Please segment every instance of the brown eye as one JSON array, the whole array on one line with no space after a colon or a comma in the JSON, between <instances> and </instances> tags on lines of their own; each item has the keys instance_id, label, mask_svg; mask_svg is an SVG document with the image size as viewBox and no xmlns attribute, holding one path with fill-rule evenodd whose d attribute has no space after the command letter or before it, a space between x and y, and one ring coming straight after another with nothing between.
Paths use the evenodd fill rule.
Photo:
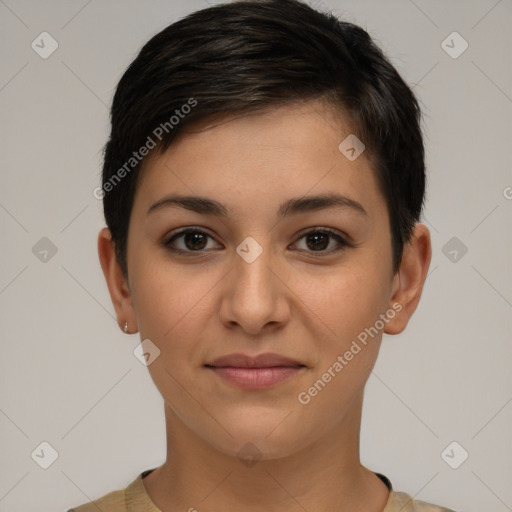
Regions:
<instances>
[{"instance_id":1,"label":"brown eye","mask_svg":"<svg viewBox=\"0 0 512 512\"><path fill-rule=\"evenodd\" d=\"M338 233L326 228L312 230L306 233L299 238L299 240L305 239L305 248L299 248L299 250L307 252L314 252L328 254L338 251L349 246L349 243ZM334 245L334 248L328 249L328 247Z\"/></svg>"},{"instance_id":2,"label":"brown eye","mask_svg":"<svg viewBox=\"0 0 512 512\"><path fill-rule=\"evenodd\" d=\"M308 247L313 250L322 250L328 247L329 243L329 235L322 233L315 233L313 234L308 234L306 237L306 243Z\"/></svg>"},{"instance_id":3,"label":"brown eye","mask_svg":"<svg viewBox=\"0 0 512 512\"><path fill-rule=\"evenodd\" d=\"M183 239L185 245L188 249L193 250L204 249L207 241L206 237L203 233L193 232L186 232Z\"/></svg>"},{"instance_id":4,"label":"brown eye","mask_svg":"<svg viewBox=\"0 0 512 512\"><path fill-rule=\"evenodd\" d=\"M208 244L209 240L214 240L211 236L205 232L197 229L191 229L189 228L173 235L163 244L170 250L178 252L204 252L205 249L209 249Z\"/></svg>"}]
</instances>

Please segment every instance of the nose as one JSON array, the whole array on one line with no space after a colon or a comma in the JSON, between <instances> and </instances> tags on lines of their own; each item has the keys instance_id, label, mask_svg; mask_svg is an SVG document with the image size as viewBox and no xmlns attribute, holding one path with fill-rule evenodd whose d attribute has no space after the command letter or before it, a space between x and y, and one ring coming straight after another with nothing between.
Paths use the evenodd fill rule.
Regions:
<instances>
[{"instance_id":1,"label":"nose","mask_svg":"<svg viewBox=\"0 0 512 512\"><path fill-rule=\"evenodd\" d=\"M233 328L238 327L248 334L255 335L283 328L290 318L290 305L287 297L290 292L275 257L272 255L272 251L264 249L254 261L250 262L237 254L235 255L232 270L227 274L223 292L220 314L221 320L226 327Z\"/></svg>"}]
</instances>

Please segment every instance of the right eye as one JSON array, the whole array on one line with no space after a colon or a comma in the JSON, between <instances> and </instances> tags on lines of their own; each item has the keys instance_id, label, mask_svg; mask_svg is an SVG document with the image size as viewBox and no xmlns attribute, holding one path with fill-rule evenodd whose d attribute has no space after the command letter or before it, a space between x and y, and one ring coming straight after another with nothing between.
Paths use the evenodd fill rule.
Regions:
<instances>
[{"instance_id":1,"label":"right eye","mask_svg":"<svg viewBox=\"0 0 512 512\"><path fill-rule=\"evenodd\" d=\"M199 252L206 252L203 250L208 249L208 239L215 240L206 232L197 228L186 228L174 234L168 238L164 242L165 247L174 252L186 253Z\"/></svg>"}]
</instances>

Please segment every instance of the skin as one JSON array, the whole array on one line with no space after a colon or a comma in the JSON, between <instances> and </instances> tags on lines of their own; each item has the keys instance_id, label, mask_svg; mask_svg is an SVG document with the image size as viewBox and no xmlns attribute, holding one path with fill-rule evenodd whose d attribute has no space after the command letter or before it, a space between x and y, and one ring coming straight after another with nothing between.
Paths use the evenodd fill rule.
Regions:
<instances>
[{"instance_id":1,"label":"skin","mask_svg":"<svg viewBox=\"0 0 512 512\"><path fill-rule=\"evenodd\" d=\"M359 436L364 387L378 356L382 330L307 404L298 402L298 393L308 390L349 347L358 334L376 323L380 315L399 303L402 310L385 324L384 333L397 334L404 330L420 299L431 256L430 234L425 226L417 223L411 241L406 245L399 272L393 273L389 215L366 153L350 162L337 148L351 131L341 114L320 100L270 109L258 114L204 121L186 130L167 151L148 160L137 189L130 221L127 253L128 279L124 278L115 257L109 230L105 228L99 233L99 256L120 326L127 320L130 334L139 331L141 340L150 339L162 352L147 368L165 402L167 461L143 480L151 499L164 512L195 509L212 512L239 509L249 511L383 511L389 492L381 481L359 462ZM236 352L253 355L271 351L297 360L307 367L288 379L265 390L243 390L225 382L204 366L215 358ZM362 205L366 214L347 206L325 208L277 218L278 206L291 198L336 192ZM180 207L163 206L147 214L151 206L168 194L200 195L220 202L229 210L230 218L194 212ZM164 243L181 228L197 226L212 236L187 242L183 236L174 241L174 246L190 252L184 255L171 252ZM264 251L250 264L235 251L247 236L253 237ZM323 236L316 245L303 234L330 227L351 243L341 247L334 237ZM248 442L257 447L260 459L250 467L242 463L237 453Z\"/></svg>"}]
</instances>

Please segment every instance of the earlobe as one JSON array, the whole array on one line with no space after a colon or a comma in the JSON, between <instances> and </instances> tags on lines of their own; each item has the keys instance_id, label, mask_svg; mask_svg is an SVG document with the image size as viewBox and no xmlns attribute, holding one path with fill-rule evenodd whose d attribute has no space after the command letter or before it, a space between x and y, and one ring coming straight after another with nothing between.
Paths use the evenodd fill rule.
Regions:
<instances>
[{"instance_id":1,"label":"earlobe","mask_svg":"<svg viewBox=\"0 0 512 512\"><path fill-rule=\"evenodd\" d=\"M431 246L430 233L427 227L422 224L416 224L411 239L404 247L402 259L399 270L394 278L392 298L391 299L391 305L397 312L394 318L388 322L384 332L388 334L398 334L404 330L417 307L421 296L431 259Z\"/></svg>"},{"instance_id":2,"label":"earlobe","mask_svg":"<svg viewBox=\"0 0 512 512\"><path fill-rule=\"evenodd\" d=\"M115 254L115 247L109 229L103 227L98 236L98 253L100 262L108 288L112 303L116 313L118 324L123 331L128 332L124 327L128 323L130 332L134 332L137 324L131 296L128 284L123 274Z\"/></svg>"}]
</instances>

